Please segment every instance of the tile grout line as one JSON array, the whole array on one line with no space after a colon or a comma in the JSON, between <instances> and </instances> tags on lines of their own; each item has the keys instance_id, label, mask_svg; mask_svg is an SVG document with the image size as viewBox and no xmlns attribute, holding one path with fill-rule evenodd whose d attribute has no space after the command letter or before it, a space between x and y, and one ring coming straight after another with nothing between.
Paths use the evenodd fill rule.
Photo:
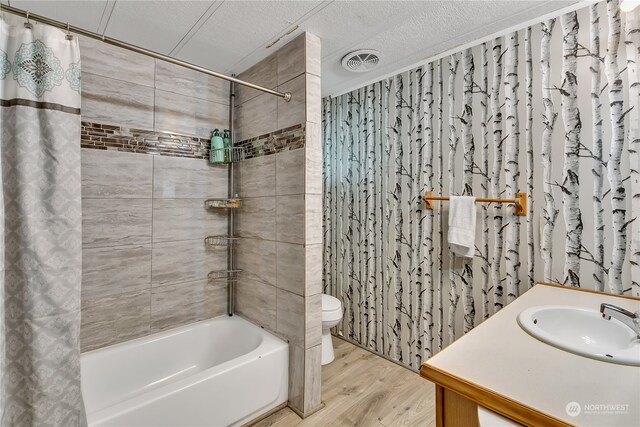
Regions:
<instances>
[{"instance_id":1,"label":"tile grout line","mask_svg":"<svg viewBox=\"0 0 640 427\"><path fill-rule=\"evenodd\" d=\"M151 240L143 242L129 243L116 244L112 244L101 246L95 246L92 244L83 243L83 249L99 249L116 248L139 247L153 246L154 243L160 244L162 245L170 243L177 243L202 241L201 237L196 239L189 239L167 240L163 240L155 242ZM269 240L256 238L256 239L265 241L270 242L276 242ZM296 246L300 244L294 243L289 243ZM281 243L287 243L286 241ZM153 223L151 225L153 228Z\"/></svg>"},{"instance_id":2,"label":"tile grout line","mask_svg":"<svg viewBox=\"0 0 640 427\"><path fill-rule=\"evenodd\" d=\"M274 182L274 197L276 205L276 211L274 221L275 257L276 274L275 281L276 303L276 329L278 329L278 288L279 290L278 282L279 284L278 275L278 259L277 255L278 251L278 240L277 227L278 205L276 196L277 180L277 158L274 158L273 164ZM276 121L277 124L277 118Z\"/></svg>"},{"instance_id":3,"label":"tile grout line","mask_svg":"<svg viewBox=\"0 0 640 427\"><path fill-rule=\"evenodd\" d=\"M153 285L153 257L154 237L153 233L154 215L154 198L155 176L155 169L156 167L155 162L156 158L153 155L152 162L151 187L151 249L150 272L149 295L149 330L151 330L152 317ZM155 97L154 99L154 121L155 119ZM154 98L155 96L155 88L154 90ZM155 128L155 121L154 126ZM154 80L155 83L155 77Z\"/></svg>"},{"instance_id":4,"label":"tile grout line","mask_svg":"<svg viewBox=\"0 0 640 427\"><path fill-rule=\"evenodd\" d=\"M94 72L86 71L82 71L83 76L84 75L89 75L97 77L108 80L127 83L134 86L137 86L150 89L154 89L155 85L149 85L131 81L109 75L106 75L98 74Z\"/></svg>"},{"instance_id":5,"label":"tile grout line","mask_svg":"<svg viewBox=\"0 0 640 427\"><path fill-rule=\"evenodd\" d=\"M267 88L275 90L279 90L279 86L285 85L295 79L308 73L304 70L303 72L280 83L277 83L277 76L276 79L276 84ZM236 107L243 105L252 100L257 98L258 96L265 95L269 95L260 92L254 89L247 88L246 90L249 90L257 92L257 94L245 99L239 104L236 105ZM276 60L276 67L277 65L277 58ZM261 62L265 60L263 59ZM269 57L265 58L266 59ZM316 76L319 77L321 76ZM241 78L243 77L238 77Z\"/></svg>"},{"instance_id":6,"label":"tile grout line","mask_svg":"<svg viewBox=\"0 0 640 427\"><path fill-rule=\"evenodd\" d=\"M156 97L157 87L157 59L154 59L154 69L153 90L154 88L153 97L153 120L152 124L153 130L157 132L157 120L156 115L157 117L156 107L157 95Z\"/></svg>"}]
</instances>

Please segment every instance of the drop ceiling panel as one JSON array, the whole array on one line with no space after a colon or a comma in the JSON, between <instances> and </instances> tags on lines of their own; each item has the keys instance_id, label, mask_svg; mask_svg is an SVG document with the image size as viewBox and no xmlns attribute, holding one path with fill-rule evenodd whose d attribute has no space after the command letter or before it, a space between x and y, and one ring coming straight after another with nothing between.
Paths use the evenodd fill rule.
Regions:
<instances>
[{"instance_id":1,"label":"drop ceiling panel","mask_svg":"<svg viewBox=\"0 0 640 427\"><path fill-rule=\"evenodd\" d=\"M210 1L125 1L119 0L115 5L107 26L105 35L118 39L125 40L130 43L161 53L168 54L214 2Z\"/></svg>"},{"instance_id":2,"label":"drop ceiling panel","mask_svg":"<svg viewBox=\"0 0 640 427\"><path fill-rule=\"evenodd\" d=\"M178 51L176 56L180 59L220 71L227 72L232 70L234 66L246 56L253 54L251 63L255 63L272 53L275 49L264 49L262 46L278 36L294 22L318 5L320 1L225 1L218 9L191 39Z\"/></svg>"},{"instance_id":3,"label":"drop ceiling panel","mask_svg":"<svg viewBox=\"0 0 640 427\"><path fill-rule=\"evenodd\" d=\"M324 51L322 60L323 96L334 95L360 86L442 52L503 30L520 23L570 5L576 0L544 2L536 1L524 1L510 2L500 1L464 2L461 9L461 2L420 2L423 9L397 21L391 18L386 29L356 45L345 43L342 49L338 48L332 53ZM349 73L340 66L341 56L355 48L369 48L379 50L383 57L378 69L367 73ZM332 39L332 33L324 34L310 26L307 30L319 35L323 40L323 49L328 39Z\"/></svg>"},{"instance_id":4,"label":"drop ceiling panel","mask_svg":"<svg viewBox=\"0 0 640 427\"><path fill-rule=\"evenodd\" d=\"M60 21L65 22L78 27L92 31L97 31L107 1L37 1L11 0L10 5L14 7L30 11L30 12Z\"/></svg>"},{"instance_id":5,"label":"drop ceiling panel","mask_svg":"<svg viewBox=\"0 0 640 427\"><path fill-rule=\"evenodd\" d=\"M303 29L321 37L322 41L322 58L337 54L341 57L348 53L345 49L354 46L365 49L368 40L380 33L394 28L396 22L401 22L417 13L422 13L425 9L426 2L420 1L416 2L412 1L377 1L373 2L359 1L338 1L330 4L300 25Z\"/></svg>"}]
</instances>

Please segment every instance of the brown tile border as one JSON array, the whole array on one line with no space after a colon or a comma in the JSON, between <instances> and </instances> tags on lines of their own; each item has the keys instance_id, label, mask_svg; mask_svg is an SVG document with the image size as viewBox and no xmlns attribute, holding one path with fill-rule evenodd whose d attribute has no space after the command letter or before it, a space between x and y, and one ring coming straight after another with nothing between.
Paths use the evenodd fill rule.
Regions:
<instances>
[{"instance_id":1,"label":"brown tile border","mask_svg":"<svg viewBox=\"0 0 640 427\"><path fill-rule=\"evenodd\" d=\"M281 152L305 147L305 136L306 130L304 124L300 124L278 130L273 132L235 143L237 147L245 147L244 154L244 159L248 159L258 157L275 154Z\"/></svg>"},{"instance_id":2,"label":"brown tile border","mask_svg":"<svg viewBox=\"0 0 640 427\"><path fill-rule=\"evenodd\" d=\"M82 122L81 130L81 147L84 148L180 157L208 159L210 152L210 140L206 138L131 128L92 122ZM236 146L245 148L244 158L246 159L274 154L284 151L305 147L305 127L303 123L266 134L242 141L236 142Z\"/></svg>"},{"instance_id":3,"label":"brown tile border","mask_svg":"<svg viewBox=\"0 0 640 427\"><path fill-rule=\"evenodd\" d=\"M199 137L182 135L165 132L159 132L83 121L81 131L81 147L85 148L160 155L205 159L209 159L210 143L209 139Z\"/></svg>"}]
</instances>

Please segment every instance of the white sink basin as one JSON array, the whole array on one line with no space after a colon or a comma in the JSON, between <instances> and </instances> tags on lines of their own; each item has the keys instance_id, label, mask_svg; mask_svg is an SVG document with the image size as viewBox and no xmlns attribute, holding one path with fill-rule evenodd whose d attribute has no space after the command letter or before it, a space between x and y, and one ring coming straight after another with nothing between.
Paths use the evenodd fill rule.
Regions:
<instances>
[{"instance_id":1,"label":"white sink basin","mask_svg":"<svg viewBox=\"0 0 640 427\"><path fill-rule=\"evenodd\" d=\"M632 329L616 319L605 320L599 311L565 306L537 306L522 311L517 318L519 325L528 333L539 340L563 350L579 355L607 362L627 365L640 366L640 341Z\"/></svg>"}]
</instances>

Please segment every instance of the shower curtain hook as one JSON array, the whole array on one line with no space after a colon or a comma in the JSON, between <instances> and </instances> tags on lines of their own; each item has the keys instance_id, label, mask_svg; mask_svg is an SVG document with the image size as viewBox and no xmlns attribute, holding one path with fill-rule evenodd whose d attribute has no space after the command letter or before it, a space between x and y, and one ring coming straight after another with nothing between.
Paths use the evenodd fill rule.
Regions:
<instances>
[{"instance_id":1,"label":"shower curtain hook","mask_svg":"<svg viewBox=\"0 0 640 427\"><path fill-rule=\"evenodd\" d=\"M30 11L27 10L26 15L27 22L24 23L24 27L28 29L33 29L32 23L31 25L29 18L30 14Z\"/></svg>"},{"instance_id":2,"label":"shower curtain hook","mask_svg":"<svg viewBox=\"0 0 640 427\"><path fill-rule=\"evenodd\" d=\"M66 40L73 40L73 35L71 35L70 30L70 25L71 24L67 23L67 29Z\"/></svg>"}]
</instances>

